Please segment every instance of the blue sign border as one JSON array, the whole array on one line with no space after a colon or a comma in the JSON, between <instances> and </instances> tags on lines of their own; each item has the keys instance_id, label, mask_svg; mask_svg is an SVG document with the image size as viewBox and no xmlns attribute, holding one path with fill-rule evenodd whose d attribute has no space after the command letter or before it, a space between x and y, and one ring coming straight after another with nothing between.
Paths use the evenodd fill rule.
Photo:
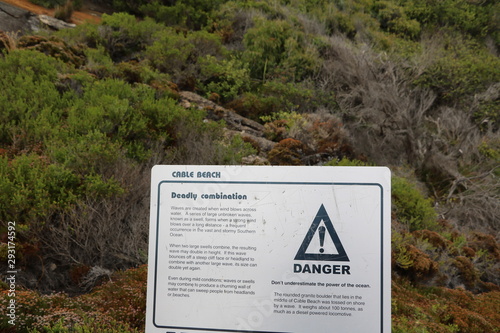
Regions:
<instances>
[{"instance_id":1,"label":"blue sign border","mask_svg":"<svg viewBox=\"0 0 500 333\"><path fill-rule=\"evenodd\" d=\"M249 331L245 330L222 329L187 327L165 326L158 325L156 322L157 273L158 263L159 225L160 227L160 203L161 185L170 183L183 184L231 184L254 185L291 185L302 186L306 185L323 186L337 186L341 185L346 186L376 186L380 188L381 205L380 218L381 250L380 285L381 289L380 294L380 332L383 333L384 323L384 268L384 223L384 199L383 186L379 183L362 183L340 182L270 182L248 181L201 181L179 180L163 180L158 183L157 208L156 235L154 281L153 314L153 325L158 328L180 330L195 330L219 332L242 333L293 333L291 332ZM174 332L166 332L169 333L176 333Z\"/></svg>"}]
</instances>

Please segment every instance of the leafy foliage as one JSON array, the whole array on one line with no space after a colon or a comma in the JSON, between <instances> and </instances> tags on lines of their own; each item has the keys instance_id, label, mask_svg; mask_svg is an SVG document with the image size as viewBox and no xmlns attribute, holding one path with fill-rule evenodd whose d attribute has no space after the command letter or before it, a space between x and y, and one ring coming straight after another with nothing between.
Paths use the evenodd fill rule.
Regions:
<instances>
[{"instance_id":1,"label":"leafy foliage","mask_svg":"<svg viewBox=\"0 0 500 333\"><path fill-rule=\"evenodd\" d=\"M223 57L225 52L220 39L217 35L211 34L205 31L198 31L185 34L178 32L171 28L167 28L157 33L154 37L155 41L145 50L145 57L150 63L155 68L162 72L170 74L175 82L182 88L190 90L194 90L196 83L196 79L203 67L206 75L214 70L210 68L215 65L221 67L225 66L217 60ZM229 89L226 84L226 90Z\"/></svg>"},{"instance_id":2,"label":"leafy foliage","mask_svg":"<svg viewBox=\"0 0 500 333\"><path fill-rule=\"evenodd\" d=\"M432 200L424 198L424 197L415 186L403 178L395 177L392 180L392 192L393 202L398 218L404 223L408 223L410 230L430 229L431 230L437 227L436 218L437 220L437 215L432 206Z\"/></svg>"},{"instance_id":3,"label":"leafy foliage","mask_svg":"<svg viewBox=\"0 0 500 333\"><path fill-rule=\"evenodd\" d=\"M117 272L112 277L112 281L103 284L88 294L72 298L65 294L59 293L47 296L39 294L35 291L21 290L16 292L16 301L18 317L16 321L17 332L37 332L41 333L66 332L107 332L111 333L120 332L139 332L144 329L145 316L147 266L140 267L123 272ZM2 311L6 309L8 298L3 296L0 301L2 305ZM2 314L3 321L0 327L7 327L7 316Z\"/></svg>"},{"instance_id":4,"label":"leafy foliage","mask_svg":"<svg viewBox=\"0 0 500 333\"><path fill-rule=\"evenodd\" d=\"M442 40L439 44L440 49L436 50L435 57L429 67L415 80L415 84L431 88L436 91L441 98L447 100L461 100L463 96L474 94L484 91L492 84L497 83L500 79L500 60L495 56L480 47L478 43L470 38L443 33L441 36Z\"/></svg>"},{"instance_id":5,"label":"leafy foliage","mask_svg":"<svg viewBox=\"0 0 500 333\"><path fill-rule=\"evenodd\" d=\"M353 159L355 160L351 160L345 157L339 160L333 160L325 164L325 165L330 166L370 166L370 164L359 160Z\"/></svg>"},{"instance_id":6,"label":"leafy foliage","mask_svg":"<svg viewBox=\"0 0 500 333\"><path fill-rule=\"evenodd\" d=\"M247 65L235 59L225 60L220 61L212 55L208 55L205 57L200 59L201 72L199 76L200 85L199 83L200 90L204 91L209 96L212 94L216 94L220 97L219 102L225 102L233 100L239 96L243 92L249 90L250 82L249 72Z\"/></svg>"},{"instance_id":7,"label":"leafy foliage","mask_svg":"<svg viewBox=\"0 0 500 333\"><path fill-rule=\"evenodd\" d=\"M155 18L158 22L162 22L169 26L178 26L198 31L209 24L212 12L220 6L226 0L216 0L212 1L200 0L190 0L181 2L177 1L165 4L165 2L161 3L157 1L149 2L138 7L140 13Z\"/></svg>"},{"instance_id":8,"label":"leafy foliage","mask_svg":"<svg viewBox=\"0 0 500 333\"><path fill-rule=\"evenodd\" d=\"M409 17L417 20L427 27L451 27L474 36L483 36L495 30L495 9L498 9L498 4L493 1L481 1L481 2L461 0L454 0L436 1L426 0L422 1L416 0L399 2L404 4L405 11Z\"/></svg>"},{"instance_id":9,"label":"leafy foliage","mask_svg":"<svg viewBox=\"0 0 500 333\"><path fill-rule=\"evenodd\" d=\"M280 80L271 80L262 84L257 92L246 92L231 102L227 103L229 107L235 110L240 114L252 119L266 121L284 114L308 112L325 103L329 102L329 96L325 96L319 92L315 92L306 82L294 84L290 82L284 83Z\"/></svg>"},{"instance_id":10,"label":"leafy foliage","mask_svg":"<svg viewBox=\"0 0 500 333\"><path fill-rule=\"evenodd\" d=\"M132 56L138 52L143 50L145 46L150 44L154 37L155 32L160 31L162 26L149 19L138 22L134 16L124 13L118 13L111 15L103 14L101 25L97 32L93 37L96 39L92 42L98 45L102 45L107 51L111 58L115 61L125 59Z\"/></svg>"},{"instance_id":11,"label":"leafy foliage","mask_svg":"<svg viewBox=\"0 0 500 333\"><path fill-rule=\"evenodd\" d=\"M54 8L58 6L61 6L65 4L66 0L31 0L32 3L48 8Z\"/></svg>"},{"instance_id":12,"label":"leafy foliage","mask_svg":"<svg viewBox=\"0 0 500 333\"><path fill-rule=\"evenodd\" d=\"M237 138L221 140L222 124L213 122L205 123L203 110L189 110L179 106L169 93L159 90L165 78L160 74L145 70L134 80L156 82L155 87L137 82L131 84L122 79L109 77L110 72L119 75L122 67L109 62L110 70L101 78L34 50L12 50L0 59L0 67L5 74L0 81L4 106L0 114L3 122L0 131L1 142L0 171L1 205L0 218L4 221L14 221L28 227L22 234L22 241L19 252L21 265L28 271L40 269L30 261L37 256L44 263L66 261L87 265L99 264L114 268L144 263L145 258L136 251L145 244L143 220L134 217L147 209L144 203L147 191L142 188L147 171L154 162L173 161L180 163L237 163L252 150ZM100 240L113 225L115 218L125 223L112 242ZM70 282L53 280L49 273L40 282L50 289L59 288L58 283L66 284ZM121 209L124 200L136 200L137 204L131 210ZM41 246L43 251L35 255L31 250ZM106 243L107 251L96 250ZM95 214L96 205L101 205L99 214ZM143 193L140 198L134 197L135 192ZM142 172L134 176L133 169ZM128 229L138 229L143 231L132 232ZM126 243L128 250L122 249Z\"/></svg>"},{"instance_id":13,"label":"leafy foliage","mask_svg":"<svg viewBox=\"0 0 500 333\"><path fill-rule=\"evenodd\" d=\"M1 207L0 211L2 220L13 220L18 217L25 221L43 219L52 214L55 209L68 209L76 200L78 193L79 178L68 169L60 165L50 164L42 157L35 154L17 156L10 161L5 157L1 157L0 162L0 168L2 176L0 181L1 195Z\"/></svg>"},{"instance_id":14,"label":"leafy foliage","mask_svg":"<svg viewBox=\"0 0 500 333\"><path fill-rule=\"evenodd\" d=\"M483 332L488 331L495 332L499 330L495 326L499 319L497 314L499 291L480 295L475 295L460 289L454 290L443 288L414 287L401 280L396 280L392 282L393 298L392 304L393 322L392 332L441 332L445 333L452 332ZM491 321L484 320L491 317Z\"/></svg>"},{"instance_id":15,"label":"leafy foliage","mask_svg":"<svg viewBox=\"0 0 500 333\"><path fill-rule=\"evenodd\" d=\"M301 81L307 76L313 74L318 67L320 62L317 49L307 41L307 36L299 27L295 27L288 22L283 20L268 20L259 18L255 20L255 26L248 30L244 38L245 50L242 56L244 61L251 64L250 71L252 78L265 81L269 78L281 78L288 81Z\"/></svg>"},{"instance_id":16,"label":"leafy foliage","mask_svg":"<svg viewBox=\"0 0 500 333\"><path fill-rule=\"evenodd\" d=\"M421 26L419 21L409 18L405 12L404 8L396 3L391 1L375 1L373 9L380 24L381 29L398 35L412 39L416 39L421 34Z\"/></svg>"},{"instance_id":17,"label":"leafy foliage","mask_svg":"<svg viewBox=\"0 0 500 333\"><path fill-rule=\"evenodd\" d=\"M499 60L498 3L494 1L442 0L285 0L279 1L221 0L157 1L103 0L97 2L125 12L102 16L100 24L85 23L73 29L33 36L0 35L0 134L0 221L15 220L19 226L19 258L27 287L43 291L62 290L88 291L97 286L90 294L71 298L62 293L44 296L34 291L20 289L20 331L34 329L43 332L138 332L144 327L145 266L115 275L106 285L112 270L135 267L146 261L148 175L151 166L160 163L197 164L231 164L253 159L260 164L361 166L385 164L395 170L393 181L393 332L498 332L498 301L500 249L496 238L499 195ZM200 109L183 101L181 90L191 90L258 122L244 137L225 129L214 108ZM35 0L47 8L64 4L64 0ZM433 196L428 199L416 184L423 181ZM0 242L0 259L6 256L6 245ZM406 176L402 166L419 176ZM9 299L2 290L2 305ZM4 320L0 329L10 328Z\"/></svg>"},{"instance_id":18,"label":"leafy foliage","mask_svg":"<svg viewBox=\"0 0 500 333\"><path fill-rule=\"evenodd\" d=\"M58 121L60 113L66 104L66 96L60 96L55 84L57 79L58 69L62 71L66 67L63 63L37 52L18 50L7 56L0 63L0 70L3 74L0 80L0 87L4 92L0 98L2 106L0 136L2 143L13 144L15 139L18 149L25 149L28 145L43 139L47 131L50 132L53 124ZM18 133L12 131L18 129Z\"/></svg>"}]
</instances>

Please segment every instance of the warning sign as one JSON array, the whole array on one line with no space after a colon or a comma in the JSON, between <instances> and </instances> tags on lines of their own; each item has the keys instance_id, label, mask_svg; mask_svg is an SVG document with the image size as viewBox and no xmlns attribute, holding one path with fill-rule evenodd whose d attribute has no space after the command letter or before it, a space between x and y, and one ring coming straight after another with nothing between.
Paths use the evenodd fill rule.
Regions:
<instances>
[{"instance_id":1,"label":"warning sign","mask_svg":"<svg viewBox=\"0 0 500 333\"><path fill-rule=\"evenodd\" d=\"M385 167L269 167L215 166L155 166L152 172L150 230L146 325L146 333L206 333L210 332L305 333L331 333L334 326L336 332L390 332L390 171Z\"/></svg>"},{"instance_id":2,"label":"warning sign","mask_svg":"<svg viewBox=\"0 0 500 333\"><path fill-rule=\"evenodd\" d=\"M313 260L336 261L349 261L348 257L336 231L323 205L322 204L319 210L295 257L295 260ZM313 240L319 241L319 244ZM325 235L326 237L326 244L325 241ZM327 250L325 253L325 247Z\"/></svg>"}]
</instances>

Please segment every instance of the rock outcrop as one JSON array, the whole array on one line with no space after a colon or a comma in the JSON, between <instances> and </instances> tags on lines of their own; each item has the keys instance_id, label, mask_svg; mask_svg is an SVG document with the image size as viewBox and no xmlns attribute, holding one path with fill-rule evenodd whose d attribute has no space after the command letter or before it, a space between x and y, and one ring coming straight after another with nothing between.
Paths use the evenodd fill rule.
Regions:
<instances>
[{"instance_id":1,"label":"rock outcrop","mask_svg":"<svg viewBox=\"0 0 500 333\"><path fill-rule=\"evenodd\" d=\"M17 34L24 35L30 32L36 32L43 29L54 30L58 30L75 27L75 24L71 24L46 15L37 15L29 11L11 5L0 1L0 31L8 32Z\"/></svg>"},{"instance_id":2,"label":"rock outcrop","mask_svg":"<svg viewBox=\"0 0 500 333\"><path fill-rule=\"evenodd\" d=\"M31 31L38 31L40 28L40 22L35 14L23 9L1 2L0 3L0 31L24 34Z\"/></svg>"},{"instance_id":3,"label":"rock outcrop","mask_svg":"<svg viewBox=\"0 0 500 333\"><path fill-rule=\"evenodd\" d=\"M243 139L257 146L257 149L261 152L266 153L273 149L276 143L264 137L265 127L261 124L250 119L244 117L229 109L223 107L195 93L187 91L181 91L179 94L180 98L179 102L182 107L188 108L193 107L207 111L207 119L213 120L215 121L224 120L229 133L231 134L239 133Z\"/></svg>"}]
</instances>

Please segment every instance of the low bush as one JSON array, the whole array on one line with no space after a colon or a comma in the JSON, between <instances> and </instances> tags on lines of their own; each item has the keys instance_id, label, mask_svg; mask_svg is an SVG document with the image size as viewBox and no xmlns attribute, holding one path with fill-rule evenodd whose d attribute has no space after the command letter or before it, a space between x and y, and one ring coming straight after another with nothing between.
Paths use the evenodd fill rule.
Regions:
<instances>
[{"instance_id":1,"label":"low bush","mask_svg":"<svg viewBox=\"0 0 500 333\"><path fill-rule=\"evenodd\" d=\"M250 73L252 78L260 80L264 82L269 79L281 79L286 82L295 82L304 80L306 77L311 75L318 69L321 62L318 51L313 44L308 41L309 36L306 35L300 27L295 27L287 21L281 20L268 20L256 18L254 27L250 28L246 33L243 40L245 47L242 57L242 60L250 64Z\"/></svg>"},{"instance_id":2,"label":"low bush","mask_svg":"<svg viewBox=\"0 0 500 333\"><path fill-rule=\"evenodd\" d=\"M208 56L201 58L199 62L200 66L200 74L198 80L198 88L207 95L207 97L214 93L218 95L220 99L216 102L223 103L233 100L242 93L249 90L250 86L250 81L249 72L246 64L244 64L234 58L227 60L217 60L214 56L208 55Z\"/></svg>"},{"instance_id":3,"label":"low bush","mask_svg":"<svg viewBox=\"0 0 500 333\"><path fill-rule=\"evenodd\" d=\"M58 6L62 6L67 1L65 0L30 0L30 2L48 8L54 8Z\"/></svg>"},{"instance_id":4,"label":"low bush","mask_svg":"<svg viewBox=\"0 0 500 333\"><path fill-rule=\"evenodd\" d=\"M4 106L1 111L0 140L0 190L0 219L26 225L20 245L19 267L23 267L23 278L44 291L71 287L71 283L64 273L68 262L88 266L98 264L106 268L116 269L144 263L147 234L146 221L139 216L148 210L146 184L150 166L160 163L198 164L216 164L239 163L242 157L253 152L238 136L228 140L222 135L223 123L204 122L206 114L203 110L182 108L160 86L169 84L165 80L165 75L141 66L134 68L109 64L113 70L100 78L34 50L13 50L0 59L0 68L5 75L0 78L1 100ZM133 83L111 77L116 75L128 77ZM52 265L58 269L45 272L46 265ZM138 81L156 82L155 88ZM111 232L116 233L112 240L104 240Z\"/></svg>"},{"instance_id":5,"label":"low bush","mask_svg":"<svg viewBox=\"0 0 500 333\"><path fill-rule=\"evenodd\" d=\"M425 229L434 230L438 228L437 219L437 214L433 207L431 199L426 199L422 193L412 184L407 179L395 176L392 179L392 190L393 208L400 222L407 224L411 231Z\"/></svg>"},{"instance_id":6,"label":"low bush","mask_svg":"<svg viewBox=\"0 0 500 333\"><path fill-rule=\"evenodd\" d=\"M3 147L8 149L10 154L27 153L43 147L43 140L53 136L59 127L63 111L70 104L71 93L59 93L57 85L59 72L64 73L68 71L67 65L60 61L36 51L26 50L15 50L0 59L0 72L3 73L0 78L0 90L3 92L0 97L0 103L2 107L0 114L0 141Z\"/></svg>"},{"instance_id":7,"label":"low bush","mask_svg":"<svg viewBox=\"0 0 500 333\"><path fill-rule=\"evenodd\" d=\"M73 1L69 0L64 4L65 5L55 7L54 16L57 19L62 20L68 22L70 22L74 9Z\"/></svg>"},{"instance_id":8,"label":"low bush","mask_svg":"<svg viewBox=\"0 0 500 333\"><path fill-rule=\"evenodd\" d=\"M227 0L190 0L186 1L169 3L156 1L148 2L139 6L139 12L152 18L169 26L177 26L193 30L200 30L208 25L213 11L217 9L222 3L227 2Z\"/></svg>"},{"instance_id":9,"label":"low bush","mask_svg":"<svg viewBox=\"0 0 500 333\"><path fill-rule=\"evenodd\" d=\"M307 154L307 147L301 141L290 138L282 140L276 144L273 148L268 154L268 158L271 165L303 165L302 157Z\"/></svg>"},{"instance_id":10,"label":"low bush","mask_svg":"<svg viewBox=\"0 0 500 333\"><path fill-rule=\"evenodd\" d=\"M350 159L346 157L344 157L340 159L335 159L325 163L325 166L372 166L370 163L363 161L355 159Z\"/></svg>"},{"instance_id":11,"label":"low bush","mask_svg":"<svg viewBox=\"0 0 500 333\"><path fill-rule=\"evenodd\" d=\"M224 152L221 157L221 164L232 165L241 163L243 158L252 155L256 154L256 149L251 142L246 141L239 135L235 135L225 143L224 140L221 144Z\"/></svg>"},{"instance_id":12,"label":"low bush","mask_svg":"<svg viewBox=\"0 0 500 333\"><path fill-rule=\"evenodd\" d=\"M415 19L427 28L452 27L455 29L471 35L482 37L492 33L496 30L495 25L495 13L498 8L498 4L493 1L485 1L449 0L440 1L426 0L412 0L403 2L403 7L405 12L411 19Z\"/></svg>"},{"instance_id":13,"label":"low bush","mask_svg":"<svg viewBox=\"0 0 500 333\"><path fill-rule=\"evenodd\" d=\"M80 180L71 170L61 165L49 163L47 157L34 154L16 156L10 160L6 157L0 157L0 190L0 219L4 221L14 221L29 225L31 231L40 230L51 215L57 210L68 210L77 199Z\"/></svg>"},{"instance_id":14,"label":"low bush","mask_svg":"<svg viewBox=\"0 0 500 333\"><path fill-rule=\"evenodd\" d=\"M73 32L61 34L67 36L78 36L80 40L84 40L89 46L94 47L103 46L112 60L116 62L127 60L137 57L148 46L152 44L155 39L154 34L162 30L164 26L155 22L151 19L147 18L143 20L139 20L134 16L124 13L116 13L111 15L103 14L100 25L98 26L88 24L78 28Z\"/></svg>"},{"instance_id":15,"label":"low bush","mask_svg":"<svg viewBox=\"0 0 500 333\"><path fill-rule=\"evenodd\" d=\"M252 90L248 92L244 92L240 97L228 103L227 106L235 110L239 114L254 120L259 121L272 117L276 118L275 114L279 115L283 113L303 113L312 111L319 106L330 102L331 97L314 90L308 82L304 82L296 84L288 83L284 83L279 80L270 80L260 85L256 92Z\"/></svg>"},{"instance_id":16,"label":"low bush","mask_svg":"<svg viewBox=\"0 0 500 333\"><path fill-rule=\"evenodd\" d=\"M206 67L205 72L213 71L214 62L219 66L222 64L217 61L210 61L210 59L223 59L226 52L222 45L220 37L214 34L203 31L193 32L184 34L176 31L168 27L154 35L155 42L148 46L145 51L145 58L153 67L161 72L171 75L173 81L183 90L194 90L197 82L197 78L203 67ZM226 91L230 88L226 86Z\"/></svg>"},{"instance_id":17,"label":"low bush","mask_svg":"<svg viewBox=\"0 0 500 333\"><path fill-rule=\"evenodd\" d=\"M393 1L376 1L373 7L373 10L382 30L393 33L397 35L411 39L417 39L421 32L421 25L417 20L408 18L408 17L404 10L404 7L399 5Z\"/></svg>"},{"instance_id":18,"label":"low bush","mask_svg":"<svg viewBox=\"0 0 500 333\"><path fill-rule=\"evenodd\" d=\"M431 62L418 77L414 80L414 84L424 87L432 88L444 102L450 102L451 100L467 102L464 97L484 92L492 84L500 81L500 60L469 37L457 35L452 33L441 32L440 34L436 34L427 45L433 47L432 45L439 45L437 50L427 50L427 52L432 52L436 55ZM431 41L437 38L442 40L438 43Z\"/></svg>"},{"instance_id":19,"label":"low bush","mask_svg":"<svg viewBox=\"0 0 500 333\"><path fill-rule=\"evenodd\" d=\"M145 322L146 286L147 266L118 272L113 275L110 281L94 289L91 293L75 297L70 297L66 294L60 293L49 295L43 295L35 291L23 290L16 291L16 307L17 305L16 332L20 333L27 332L36 333L75 332L88 333L86 332L133 333L143 331ZM2 290L0 299L2 320L0 324L0 329L7 330L12 327L7 321L9 317L4 312L9 301L6 290Z\"/></svg>"},{"instance_id":20,"label":"low bush","mask_svg":"<svg viewBox=\"0 0 500 333\"><path fill-rule=\"evenodd\" d=\"M500 319L498 312L498 303L500 299L500 292L491 292L478 295L474 295L460 288L456 289L423 287L416 287L401 279L395 279L392 283L392 331L399 333L440 332L444 333L465 332L497 332L497 324Z\"/></svg>"}]
</instances>

